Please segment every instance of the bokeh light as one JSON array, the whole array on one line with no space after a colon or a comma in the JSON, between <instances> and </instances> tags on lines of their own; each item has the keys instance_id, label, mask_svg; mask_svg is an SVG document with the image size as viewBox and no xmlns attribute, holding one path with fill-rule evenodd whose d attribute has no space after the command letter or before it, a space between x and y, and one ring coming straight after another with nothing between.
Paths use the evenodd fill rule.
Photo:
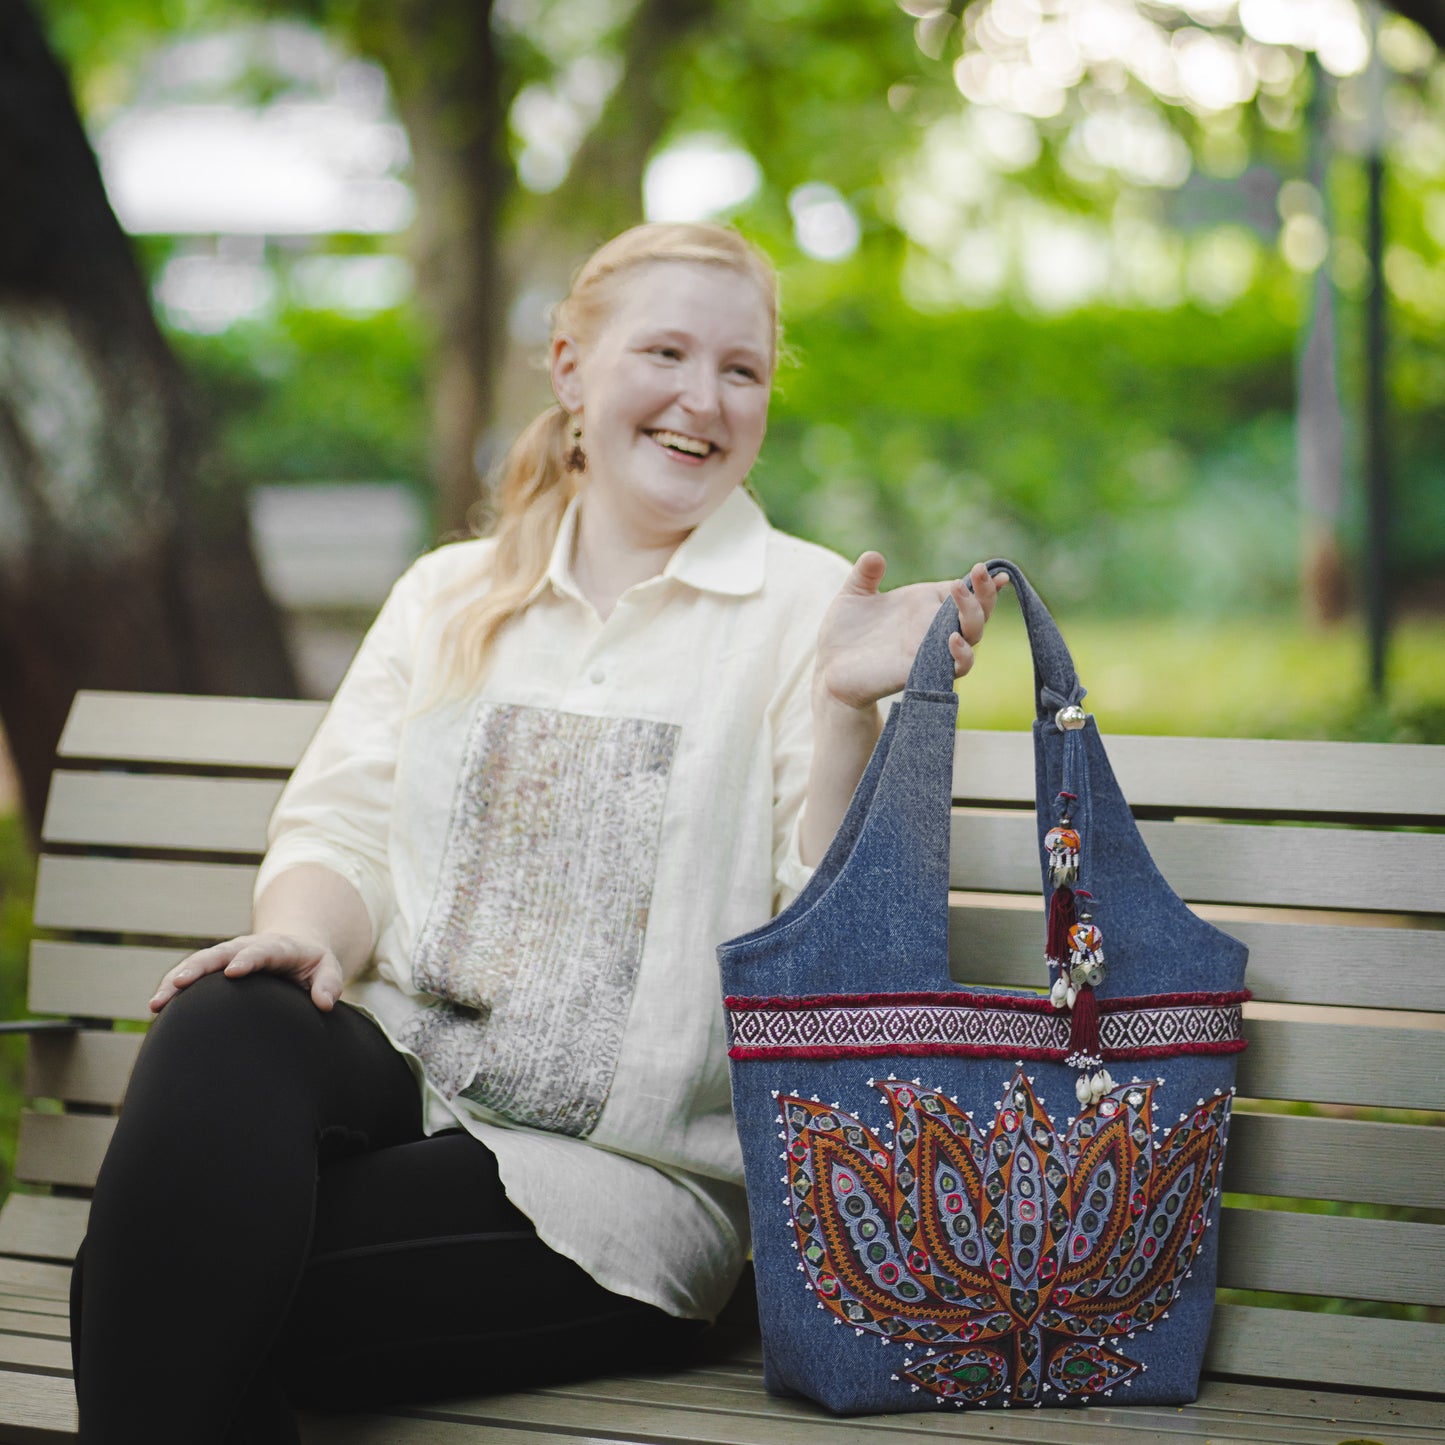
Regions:
<instances>
[{"instance_id":1,"label":"bokeh light","mask_svg":"<svg viewBox=\"0 0 1445 1445\"><path fill-rule=\"evenodd\" d=\"M653 157L646 169L643 185L644 213L650 221L699 221L724 215L750 200L761 184L762 172L754 156L723 135L698 134L677 141Z\"/></svg>"}]
</instances>

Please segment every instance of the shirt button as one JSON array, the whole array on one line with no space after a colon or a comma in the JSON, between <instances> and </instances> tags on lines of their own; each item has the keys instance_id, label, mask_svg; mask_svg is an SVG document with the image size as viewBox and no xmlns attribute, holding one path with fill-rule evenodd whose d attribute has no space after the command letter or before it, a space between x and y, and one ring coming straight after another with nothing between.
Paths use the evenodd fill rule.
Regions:
<instances>
[{"instance_id":1,"label":"shirt button","mask_svg":"<svg viewBox=\"0 0 1445 1445\"><path fill-rule=\"evenodd\" d=\"M605 672L600 666L592 670L590 674L590 681L594 684L600 684L604 682L605 678Z\"/></svg>"}]
</instances>

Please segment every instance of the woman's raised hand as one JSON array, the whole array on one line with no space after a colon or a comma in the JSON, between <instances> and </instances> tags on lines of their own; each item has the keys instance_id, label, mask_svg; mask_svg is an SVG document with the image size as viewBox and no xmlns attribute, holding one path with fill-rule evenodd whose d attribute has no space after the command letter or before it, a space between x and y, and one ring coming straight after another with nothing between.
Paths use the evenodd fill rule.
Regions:
<instances>
[{"instance_id":1,"label":"woman's raised hand","mask_svg":"<svg viewBox=\"0 0 1445 1445\"><path fill-rule=\"evenodd\" d=\"M316 1006L324 1012L333 1009L344 983L342 966L331 949L281 933L261 932L242 936L196 951L165 974L148 1006L156 1014L183 989L208 973L223 972L229 977L238 978L253 972L271 972L291 979L299 986L307 990Z\"/></svg>"},{"instance_id":2,"label":"woman's raised hand","mask_svg":"<svg viewBox=\"0 0 1445 1445\"><path fill-rule=\"evenodd\" d=\"M913 584L884 593L878 590L885 571L884 558L871 550L861 556L825 615L819 634L815 678L828 702L862 710L903 689L916 652L940 605L951 596L958 607L961 631L949 637L956 677L965 675L973 665L973 652L994 609L999 587L1008 583L1007 573L991 576L982 562L971 569L972 593L964 581Z\"/></svg>"}]
</instances>

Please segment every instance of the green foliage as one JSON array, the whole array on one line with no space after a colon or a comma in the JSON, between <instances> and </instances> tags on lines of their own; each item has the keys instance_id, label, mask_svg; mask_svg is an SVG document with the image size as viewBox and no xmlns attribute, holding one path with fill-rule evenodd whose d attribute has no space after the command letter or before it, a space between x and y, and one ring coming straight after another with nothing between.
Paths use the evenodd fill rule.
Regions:
<instances>
[{"instance_id":1,"label":"green foliage","mask_svg":"<svg viewBox=\"0 0 1445 1445\"><path fill-rule=\"evenodd\" d=\"M26 1016L25 983L34 881L34 862L19 815L0 813L0 1018L11 1019ZM7 1192L13 1171L25 1040L17 1036L0 1036L0 1199Z\"/></svg>"},{"instance_id":2,"label":"green foliage","mask_svg":"<svg viewBox=\"0 0 1445 1445\"><path fill-rule=\"evenodd\" d=\"M212 475L227 484L348 479L403 479L423 489L426 473L425 331L414 310L398 309L363 318L296 308L284 310L275 320L238 325L217 336L173 335L171 339L190 370L216 440Z\"/></svg>"},{"instance_id":3,"label":"green foliage","mask_svg":"<svg viewBox=\"0 0 1445 1445\"><path fill-rule=\"evenodd\" d=\"M875 545L890 558L895 582L956 572L981 555L1017 555L1047 585L1064 587L1093 609L1208 612L1273 605L1290 598L1294 585L1292 333L1268 308L1246 304L1220 315L1193 310L1134 312L1095 308L1056 318L1027 317L1003 308L924 318L877 292L793 316L788 338L802 365L783 375L758 485L776 522L850 553Z\"/></svg>"}]
</instances>

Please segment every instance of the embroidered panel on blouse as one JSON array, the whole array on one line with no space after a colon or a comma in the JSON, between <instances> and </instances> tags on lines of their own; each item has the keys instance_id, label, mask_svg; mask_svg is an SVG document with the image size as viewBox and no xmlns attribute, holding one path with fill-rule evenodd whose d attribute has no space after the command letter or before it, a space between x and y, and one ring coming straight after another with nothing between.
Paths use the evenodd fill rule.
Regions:
<instances>
[{"instance_id":1,"label":"embroidered panel on blouse","mask_svg":"<svg viewBox=\"0 0 1445 1445\"><path fill-rule=\"evenodd\" d=\"M413 981L440 1002L419 1001L397 1038L423 1060L430 1078L449 1099L459 1094L521 1124L584 1138L594 1129L611 1087L632 1002L647 927L667 785L680 731L677 725L639 719L614 719L533 707L485 703L473 722L436 888L412 960Z\"/></svg>"}]
</instances>

